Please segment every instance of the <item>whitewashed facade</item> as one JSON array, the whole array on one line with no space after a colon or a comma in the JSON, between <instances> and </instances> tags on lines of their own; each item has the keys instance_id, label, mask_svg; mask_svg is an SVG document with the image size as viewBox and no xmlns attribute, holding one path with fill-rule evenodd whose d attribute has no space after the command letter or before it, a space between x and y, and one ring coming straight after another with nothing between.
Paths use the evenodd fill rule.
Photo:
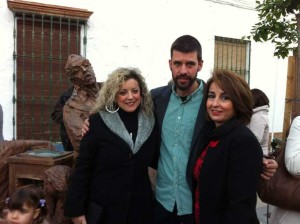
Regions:
<instances>
[{"instance_id":1,"label":"whitewashed facade","mask_svg":"<svg viewBox=\"0 0 300 224\"><path fill-rule=\"evenodd\" d=\"M86 56L91 62L97 76L97 81L104 81L108 73L118 67L129 66L138 67L146 78L149 88L157 87L165 84L170 80L171 74L168 65L168 61L170 57L170 46L177 37L186 34L194 35L201 43L203 48L204 67L198 76L206 81L210 75L214 64L214 37L218 36L238 39L249 34L252 26L257 20L257 13L254 9L255 5L255 0L238 1L234 0L215 1L211 0L188 0L184 1L176 0L111 0L107 1L99 0L74 0L70 1L56 0L31 0L37 2L86 9L94 12L88 21L87 40L87 52ZM287 59L283 60L273 57L274 46L268 43L259 43L251 42L250 74L250 87L262 89L268 96L270 100L270 132L282 132L287 70ZM13 79L13 13L8 9L6 0L0 0L0 26L1 30L0 59L0 74L1 78L0 85L1 92L0 99L4 114L4 137L7 141L13 138L13 105L12 100L14 88Z\"/></svg>"}]
</instances>

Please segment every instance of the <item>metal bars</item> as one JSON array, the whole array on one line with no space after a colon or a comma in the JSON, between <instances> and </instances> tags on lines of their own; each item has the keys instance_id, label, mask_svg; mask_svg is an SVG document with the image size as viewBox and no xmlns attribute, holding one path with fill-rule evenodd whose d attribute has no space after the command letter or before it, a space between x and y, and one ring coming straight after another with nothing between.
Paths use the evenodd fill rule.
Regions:
<instances>
[{"instance_id":1,"label":"metal bars","mask_svg":"<svg viewBox=\"0 0 300 224\"><path fill-rule=\"evenodd\" d=\"M215 69L228 69L235 72L241 76L249 83L250 79L249 74L250 76L250 41L221 37L215 36L215 43L214 66Z\"/></svg>"},{"instance_id":2,"label":"metal bars","mask_svg":"<svg viewBox=\"0 0 300 224\"><path fill-rule=\"evenodd\" d=\"M14 105L14 111L13 124L14 128L13 135L13 139L30 139L60 141L59 132L59 125L53 123L50 116L55 104L61 93L68 89L71 84L68 77L64 75L65 71L64 68L67 58L71 54L81 54L81 45L83 45L82 50L83 57L86 53L86 22L79 19L74 19L63 17L58 17L35 14L24 13L14 13L14 50L13 54L14 62L14 71L13 75L14 85L13 101Z\"/></svg>"}]
</instances>

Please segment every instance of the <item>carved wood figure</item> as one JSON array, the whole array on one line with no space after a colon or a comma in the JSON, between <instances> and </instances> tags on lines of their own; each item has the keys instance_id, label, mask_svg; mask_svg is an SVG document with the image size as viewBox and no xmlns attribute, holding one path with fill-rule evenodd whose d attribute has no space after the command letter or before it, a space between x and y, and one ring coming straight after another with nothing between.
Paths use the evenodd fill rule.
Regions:
<instances>
[{"instance_id":1,"label":"carved wood figure","mask_svg":"<svg viewBox=\"0 0 300 224\"><path fill-rule=\"evenodd\" d=\"M81 131L84 120L88 118L98 95L99 89L99 84L96 82L96 78L92 67L88 59L76 54L72 54L68 58L65 68L66 72L74 86L72 95L65 104L63 108L63 121L69 138L74 149L74 161L78 154L81 139L82 139ZM67 189L67 185L72 169L66 166L55 166L45 171L45 178L44 189L47 197L49 213L48 220L50 224L68 224L71 220L63 216L63 206Z\"/></svg>"},{"instance_id":2,"label":"carved wood figure","mask_svg":"<svg viewBox=\"0 0 300 224\"><path fill-rule=\"evenodd\" d=\"M82 131L81 131L84 120L87 119L95 102L98 95L99 90L99 86L96 80L94 72L89 60L79 55L72 54L68 58L65 69L66 69L66 73L70 78L71 81L74 85L74 90L72 95L66 103L63 109L63 117L65 126L69 137L74 149L74 157L78 156L79 147L82 136Z\"/></svg>"},{"instance_id":3,"label":"carved wood figure","mask_svg":"<svg viewBox=\"0 0 300 224\"><path fill-rule=\"evenodd\" d=\"M49 222L49 224L70 224L72 223L71 219L64 217L63 211L63 207L66 195L69 178L71 174L71 168L67 166L63 165L57 165L46 170L45 173L44 189L45 193L45 198L47 202L48 215L47 219Z\"/></svg>"}]
</instances>

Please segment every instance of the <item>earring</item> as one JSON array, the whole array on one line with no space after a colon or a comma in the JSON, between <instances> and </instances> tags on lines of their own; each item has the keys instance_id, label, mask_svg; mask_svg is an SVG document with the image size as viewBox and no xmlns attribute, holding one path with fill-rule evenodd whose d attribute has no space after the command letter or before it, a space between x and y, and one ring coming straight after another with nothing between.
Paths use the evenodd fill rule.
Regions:
<instances>
[{"instance_id":1,"label":"earring","mask_svg":"<svg viewBox=\"0 0 300 224\"><path fill-rule=\"evenodd\" d=\"M77 95L77 91L74 87L72 94L72 95L76 96Z\"/></svg>"},{"instance_id":2,"label":"earring","mask_svg":"<svg viewBox=\"0 0 300 224\"><path fill-rule=\"evenodd\" d=\"M119 106L116 110L112 111L114 110L109 110L106 104L105 109L110 113L115 113L119 110Z\"/></svg>"}]
</instances>

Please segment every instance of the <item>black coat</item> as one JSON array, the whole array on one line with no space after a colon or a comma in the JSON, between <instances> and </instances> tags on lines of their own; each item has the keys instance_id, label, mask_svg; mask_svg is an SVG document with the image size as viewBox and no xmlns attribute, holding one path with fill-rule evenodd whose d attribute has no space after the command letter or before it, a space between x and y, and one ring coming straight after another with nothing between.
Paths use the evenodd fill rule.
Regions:
<instances>
[{"instance_id":1,"label":"black coat","mask_svg":"<svg viewBox=\"0 0 300 224\"><path fill-rule=\"evenodd\" d=\"M259 181L262 168L262 150L257 139L251 131L244 125L240 125L236 123L235 119L232 119L216 129L211 123L204 126L208 133L199 137L196 145L197 155L191 163L194 165L202 150L207 146L208 142L213 141L218 142L208 148L200 173L198 180L200 209L200 223L219 224L259 224L256 213L256 191ZM189 166L188 172L193 173L194 166Z\"/></svg>"},{"instance_id":2,"label":"black coat","mask_svg":"<svg viewBox=\"0 0 300 224\"><path fill-rule=\"evenodd\" d=\"M88 201L92 201L103 208L104 214L103 224L143 224L152 223L152 208L153 194L148 174L148 167L151 166L157 149L158 137L157 128L153 127L150 132L150 136L146 138L144 142L139 140L139 136L144 134L138 134L136 142L143 142L139 150L134 154L126 139L122 138L114 132L107 125L102 117L98 113L90 116L90 127L89 131L83 138L81 142L79 155L76 162L75 172L72 178L65 205L65 215L68 217L77 217L86 214ZM122 124L119 128L121 136L122 134ZM113 124L115 119L110 119ZM124 136L128 135L125 130ZM138 130L144 130L143 127Z\"/></svg>"}]
</instances>

